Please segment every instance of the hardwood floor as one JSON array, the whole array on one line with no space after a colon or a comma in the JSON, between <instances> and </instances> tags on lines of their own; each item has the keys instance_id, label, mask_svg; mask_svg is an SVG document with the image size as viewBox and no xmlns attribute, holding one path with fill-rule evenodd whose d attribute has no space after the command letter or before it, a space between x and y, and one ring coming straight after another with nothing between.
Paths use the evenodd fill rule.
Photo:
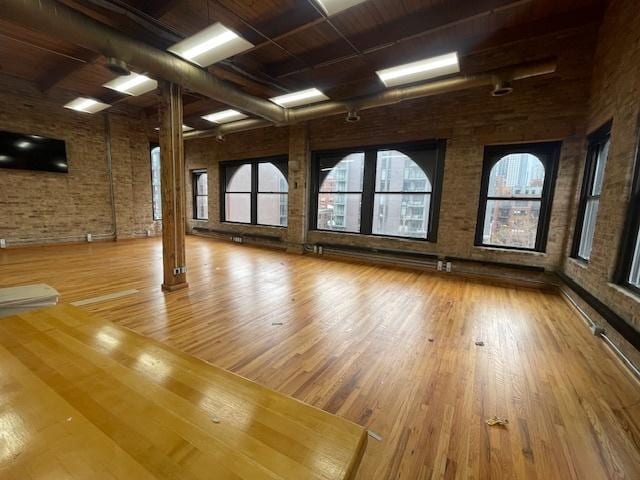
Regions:
<instances>
[{"instance_id":1,"label":"hardwood floor","mask_svg":"<svg viewBox=\"0 0 640 480\"><path fill-rule=\"evenodd\" d=\"M488 478L585 479L640 478L640 385L595 337L591 336L580 317L557 294L529 289L506 288L458 278L294 255L189 236L187 240L188 290L162 294L161 245L158 239L4 250L0 254L0 285L46 282L59 290L65 303L129 289L139 289L139 293L81 307L111 321L161 341L279 391L363 425L383 437L381 441L370 439L357 479ZM487 426L485 420L494 415L509 418L506 428Z\"/></svg>"},{"instance_id":2,"label":"hardwood floor","mask_svg":"<svg viewBox=\"0 0 640 480\"><path fill-rule=\"evenodd\" d=\"M4 413L0 413L0 429L5 440L0 455L0 477L7 480L35 480L43 477L74 480L158 480L162 479L203 480L214 478L221 480L255 479L274 480L352 480L367 441L367 432L356 424L298 401L104 320L71 305L57 306L3 318L0 324L0 399Z\"/></svg>"}]
</instances>

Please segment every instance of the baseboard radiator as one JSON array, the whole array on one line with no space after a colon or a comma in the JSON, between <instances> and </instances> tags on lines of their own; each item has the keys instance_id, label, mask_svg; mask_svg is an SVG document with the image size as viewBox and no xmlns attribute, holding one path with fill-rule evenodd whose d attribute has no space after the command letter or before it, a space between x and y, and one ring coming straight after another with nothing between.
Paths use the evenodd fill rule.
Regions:
<instances>
[{"instance_id":1,"label":"baseboard radiator","mask_svg":"<svg viewBox=\"0 0 640 480\"><path fill-rule=\"evenodd\" d=\"M271 247L285 249L286 245L279 236L246 232L235 232L227 230L223 230L200 227L194 227L191 232L196 235L207 236L229 241L236 243L243 243L266 246Z\"/></svg>"}]
</instances>

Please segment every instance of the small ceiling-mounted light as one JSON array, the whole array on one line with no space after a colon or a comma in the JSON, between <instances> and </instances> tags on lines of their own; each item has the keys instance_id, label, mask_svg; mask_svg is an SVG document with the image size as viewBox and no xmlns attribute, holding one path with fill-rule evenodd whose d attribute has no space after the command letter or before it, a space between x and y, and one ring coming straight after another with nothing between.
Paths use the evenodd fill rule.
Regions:
<instances>
[{"instance_id":1,"label":"small ceiling-mounted light","mask_svg":"<svg viewBox=\"0 0 640 480\"><path fill-rule=\"evenodd\" d=\"M119 77L102 85L105 87L122 93L134 96L143 94L156 89L158 84L157 81L146 76L135 73L131 73L130 75Z\"/></svg>"},{"instance_id":2,"label":"small ceiling-mounted light","mask_svg":"<svg viewBox=\"0 0 640 480\"><path fill-rule=\"evenodd\" d=\"M210 122L220 124L243 119L248 118L246 115L238 111L231 109L221 111L213 113L200 117Z\"/></svg>"},{"instance_id":3,"label":"small ceiling-mounted light","mask_svg":"<svg viewBox=\"0 0 640 480\"><path fill-rule=\"evenodd\" d=\"M317 2L322 8L328 16L334 15L340 12L359 4L367 0L317 0Z\"/></svg>"},{"instance_id":4,"label":"small ceiling-mounted light","mask_svg":"<svg viewBox=\"0 0 640 480\"><path fill-rule=\"evenodd\" d=\"M168 48L167 50L185 59L201 66L206 67L215 63L252 48L254 45L241 37L220 23L216 23L183 40Z\"/></svg>"},{"instance_id":5,"label":"small ceiling-mounted light","mask_svg":"<svg viewBox=\"0 0 640 480\"><path fill-rule=\"evenodd\" d=\"M283 107L295 107L314 103L330 99L316 88L308 89L283 95L271 98L269 100Z\"/></svg>"},{"instance_id":6,"label":"small ceiling-mounted light","mask_svg":"<svg viewBox=\"0 0 640 480\"><path fill-rule=\"evenodd\" d=\"M93 114L103 110L110 107L110 105L90 98L79 97L74 100L64 105L64 109L65 108L85 113Z\"/></svg>"},{"instance_id":7,"label":"small ceiling-mounted light","mask_svg":"<svg viewBox=\"0 0 640 480\"><path fill-rule=\"evenodd\" d=\"M194 130L194 128L183 124L182 127L182 131L184 132L188 132ZM155 127L154 129L155 131L159 131L160 129L160 127Z\"/></svg>"},{"instance_id":8,"label":"small ceiling-mounted light","mask_svg":"<svg viewBox=\"0 0 640 480\"><path fill-rule=\"evenodd\" d=\"M380 70L376 72L383 83L388 87L420 81L460 72L457 52L451 53L418 61L386 69Z\"/></svg>"}]
</instances>

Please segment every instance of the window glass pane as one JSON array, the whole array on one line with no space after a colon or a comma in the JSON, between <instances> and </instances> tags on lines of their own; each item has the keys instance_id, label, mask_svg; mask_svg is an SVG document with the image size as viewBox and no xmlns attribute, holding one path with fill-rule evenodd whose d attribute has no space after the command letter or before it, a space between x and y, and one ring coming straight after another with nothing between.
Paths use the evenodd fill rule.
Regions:
<instances>
[{"instance_id":1,"label":"window glass pane","mask_svg":"<svg viewBox=\"0 0 640 480\"><path fill-rule=\"evenodd\" d=\"M242 164L235 166L226 166L226 177L227 183L226 192L251 192L251 164Z\"/></svg>"},{"instance_id":2,"label":"window glass pane","mask_svg":"<svg viewBox=\"0 0 640 480\"><path fill-rule=\"evenodd\" d=\"M427 234L429 218L430 194L375 194L372 232L376 234L422 238L426 238Z\"/></svg>"},{"instance_id":3,"label":"window glass pane","mask_svg":"<svg viewBox=\"0 0 640 480\"><path fill-rule=\"evenodd\" d=\"M288 188L287 179L281 170L275 165L269 162L270 163L258 163L258 192L287 192Z\"/></svg>"},{"instance_id":4,"label":"window glass pane","mask_svg":"<svg viewBox=\"0 0 640 480\"><path fill-rule=\"evenodd\" d=\"M599 199L589 199L586 203L579 248L578 252L578 256L584 259L588 260L590 257L592 246L599 203Z\"/></svg>"},{"instance_id":5,"label":"window glass pane","mask_svg":"<svg viewBox=\"0 0 640 480\"><path fill-rule=\"evenodd\" d=\"M531 249L535 249L541 202L537 200L488 200L487 202L483 235L483 243L489 245Z\"/></svg>"},{"instance_id":6,"label":"window glass pane","mask_svg":"<svg viewBox=\"0 0 640 480\"><path fill-rule=\"evenodd\" d=\"M376 177L375 192L395 192L406 191L431 192L431 184L427 175L421 167L408 156L396 150L382 150L377 152Z\"/></svg>"},{"instance_id":7,"label":"window glass pane","mask_svg":"<svg viewBox=\"0 0 640 480\"><path fill-rule=\"evenodd\" d=\"M161 194L160 149L159 147L154 147L151 151L151 173L152 195L152 200L153 220L159 220L162 218L161 201Z\"/></svg>"},{"instance_id":8,"label":"window glass pane","mask_svg":"<svg viewBox=\"0 0 640 480\"><path fill-rule=\"evenodd\" d=\"M600 195L602 190L602 185L604 177L604 173L608 156L608 153L610 144L610 140L607 140L603 145L599 146L596 155L596 165L593 182L592 195Z\"/></svg>"},{"instance_id":9,"label":"window glass pane","mask_svg":"<svg viewBox=\"0 0 640 480\"><path fill-rule=\"evenodd\" d=\"M285 193L279 193L269 194L259 193L257 199L257 223L264 225L287 226L287 219L288 195Z\"/></svg>"},{"instance_id":10,"label":"window glass pane","mask_svg":"<svg viewBox=\"0 0 640 480\"><path fill-rule=\"evenodd\" d=\"M524 197L541 198L544 183L545 173L544 165L536 156L526 153L519 153L507 155L497 162L493 167L490 174L488 192L488 197Z\"/></svg>"},{"instance_id":11,"label":"window glass pane","mask_svg":"<svg viewBox=\"0 0 640 480\"><path fill-rule=\"evenodd\" d=\"M198 173L200 174L196 174L196 194L199 195L207 195L208 193L208 178L206 173Z\"/></svg>"},{"instance_id":12,"label":"window glass pane","mask_svg":"<svg viewBox=\"0 0 640 480\"><path fill-rule=\"evenodd\" d=\"M206 196L196 196L196 219L208 219L208 207L207 203L208 197Z\"/></svg>"},{"instance_id":13,"label":"window glass pane","mask_svg":"<svg viewBox=\"0 0 640 480\"><path fill-rule=\"evenodd\" d=\"M640 288L640 232L637 232L634 252L630 273L629 279L629 283L639 288Z\"/></svg>"},{"instance_id":14,"label":"window glass pane","mask_svg":"<svg viewBox=\"0 0 640 480\"><path fill-rule=\"evenodd\" d=\"M225 220L232 222L251 223L251 195L248 193L227 193L225 196Z\"/></svg>"},{"instance_id":15,"label":"window glass pane","mask_svg":"<svg viewBox=\"0 0 640 480\"><path fill-rule=\"evenodd\" d=\"M321 183L320 188L320 192L361 192L363 187L364 161L365 156L363 152L358 152L346 156L336 163L334 159L325 159L320 161L320 177Z\"/></svg>"},{"instance_id":16,"label":"window glass pane","mask_svg":"<svg viewBox=\"0 0 640 480\"><path fill-rule=\"evenodd\" d=\"M318 198L318 207L317 228L323 230L330 230L350 232L359 232L360 228L361 194L354 194L332 193L325 194L321 193Z\"/></svg>"}]
</instances>

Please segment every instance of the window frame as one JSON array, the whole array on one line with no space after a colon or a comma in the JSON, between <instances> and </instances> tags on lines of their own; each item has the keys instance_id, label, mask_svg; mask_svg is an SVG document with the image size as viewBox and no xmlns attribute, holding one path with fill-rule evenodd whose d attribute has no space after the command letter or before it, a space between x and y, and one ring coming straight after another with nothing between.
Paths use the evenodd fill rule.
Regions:
<instances>
[{"instance_id":1,"label":"window frame","mask_svg":"<svg viewBox=\"0 0 640 480\"><path fill-rule=\"evenodd\" d=\"M275 155L277 156L261 157L238 160L232 160L220 162L220 223L287 229L288 227L288 211L287 214L287 225L262 224L257 222L258 210L258 194L280 194L287 195L287 206L288 204L289 185L288 166L288 155ZM277 167L278 163L284 164L286 168L286 172L282 172L287 182L287 192L261 192L258 188L259 182L258 173L260 163L272 163ZM226 220L226 193L242 193L250 195L250 222L242 222ZM251 165L251 191L245 192L227 192L227 166L238 167L242 165Z\"/></svg>"},{"instance_id":2,"label":"window frame","mask_svg":"<svg viewBox=\"0 0 640 480\"><path fill-rule=\"evenodd\" d=\"M152 221L162 221L162 215L160 217L156 217L154 205L153 188L153 161L152 152L156 147L158 148L160 147L159 143L154 142L150 142L149 147L149 167L150 177L151 197ZM160 189L162 192L162 187L161 174L160 172ZM162 204L162 196L161 194L160 200L160 204ZM162 205L161 206L160 210L162 214Z\"/></svg>"},{"instance_id":3,"label":"window frame","mask_svg":"<svg viewBox=\"0 0 640 480\"><path fill-rule=\"evenodd\" d=\"M579 202L574 233L572 242L571 257L574 259L584 263L589 263L590 259L579 256L580 244L582 239L584 219L586 212L586 208L589 200L598 200L598 204L600 203L601 193L597 195L592 195L593 186L597 165L597 154L602 146L610 139L612 123L611 119L603 125L587 136L588 144ZM603 179L606 172L606 163L603 172Z\"/></svg>"},{"instance_id":4,"label":"window frame","mask_svg":"<svg viewBox=\"0 0 640 480\"><path fill-rule=\"evenodd\" d=\"M309 230L344 235L356 235L398 239L422 242L436 242L444 171L444 163L446 148L446 139L435 139L413 142L369 145L346 148L313 151L311 157L312 161L310 197L309 206ZM436 149L433 178L426 172L431 184L431 192L377 192L385 194L409 193L430 195L430 203L428 224L426 237L414 237L403 235L397 235L373 233L373 218L376 187L377 151L382 150L396 150L404 153L423 149ZM318 198L320 193L320 162L322 157L329 156L346 156L354 153L364 153L364 159L362 192L332 192L343 194L355 193L361 195L360 222L360 232L355 232L321 229L317 227L318 213Z\"/></svg>"},{"instance_id":5,"label":"window frame","mask_svg":"<svg viewBox=\"0 0 640 480\"><path fill-rule=\"evenodd\" d=\"M204 221L208 221L208 194L199 194L198 191L197 184L198 180L201 175L207 175L207 182L208 180L208 174L207 169L195 169L191 171L192 185L192 216L193 220ZM207 217L205 218L198 217L198 210L197 201L198 197L203 197L207 198Z\"/></svg>"},{"instance_id":6,"label":"window frame","mask_svg":"<svg viewBox=\"0 0 640 480\"><path fill-rule=\"evenodd\" d=\"M633 259L636 253L636 246L640 232L640 139L636 147L634 171L630 196L628 204L625 224L620 244L619 255L615 278L616 283L636 294L640 296L640 287L632 284L629 280L631 272Z\"/></svg>"},{"instance_id":7,"label":"window frame","mask_svg":"<svg viewBox=\"0 0 640 480\"><path fill-rule=\"evenodd\" d=\"M556 141L554 142L540 142L516 144L494 145L485 146L484 151L483 166L474 246L528 252L535 252L546 253L548 235L560 153L562 142ZM541 203L536 234L536 241L533 248L488 244L483 241L487 202L493 200L527 201L528 197L507 197L489 196L489 186L491 171L498 162L510 154L531 154L536 156L542 163L545 169L545 177L540 198L530 199Z\"/></svg>"}]
</instances>

